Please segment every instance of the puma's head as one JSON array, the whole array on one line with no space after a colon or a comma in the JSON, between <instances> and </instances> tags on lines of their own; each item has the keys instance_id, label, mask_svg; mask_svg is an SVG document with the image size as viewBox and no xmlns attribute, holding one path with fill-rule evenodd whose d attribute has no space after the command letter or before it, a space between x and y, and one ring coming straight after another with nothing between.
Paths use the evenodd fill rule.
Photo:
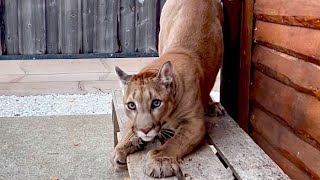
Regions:
<instances>
[{"instance_id":1,"label":"puma's head","mask_svg":"<svg viewBox=\"0 0 320 180\"><path fill-rule=\"evenodd\" d=\"M173 68L170 61L164 63L161 68L157 71L147 71L132 75L129 75L122 70L118 67L115 68L116 72L125 88L124 95L124 106L127 117L132 121L133 125L133 130L136 134L140 138L145 141L150 141L154 139L159 133L162 125L166 122L166 120L173 108L173 102L174 100L172 91L173 89Z\"/></svg>"}]
</instances>

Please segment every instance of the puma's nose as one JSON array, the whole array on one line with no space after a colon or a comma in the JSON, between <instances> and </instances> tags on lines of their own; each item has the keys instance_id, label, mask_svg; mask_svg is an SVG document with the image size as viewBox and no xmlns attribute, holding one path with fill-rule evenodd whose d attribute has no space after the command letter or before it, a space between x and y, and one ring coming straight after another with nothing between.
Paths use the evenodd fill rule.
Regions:
<instances>
[{"instance_id":1,"label":"puma's nose","mask_svg":"<svg viewBox=\"0 0 320 180\"><path fill-rule=\"evenodd\" d=\"M148 134L148 132L150 132L152 128L153 127L149 128L144 128L138 129L141 131L146 134Z\"/></svg>"}]
</instances>

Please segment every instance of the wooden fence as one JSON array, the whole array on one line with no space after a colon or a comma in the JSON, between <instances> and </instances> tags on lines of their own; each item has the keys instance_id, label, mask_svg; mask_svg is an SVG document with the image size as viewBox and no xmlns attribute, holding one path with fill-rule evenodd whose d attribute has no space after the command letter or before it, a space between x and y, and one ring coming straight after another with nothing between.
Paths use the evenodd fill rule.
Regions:
<instances>
[{"instance_id":1,"label":"wooden fence","mask_svg":"<svg viewBox=\"0 0 320 180\"><path fill-rule=\"evenodd\" d=\"M166 0L0 0L1 40L1 54L13 55L24 54L59 54L104 53L127 52L141 52L145 53L157 51L157 36L159 29L159 20L161 9Z\"/></svg>"}]
</instances>

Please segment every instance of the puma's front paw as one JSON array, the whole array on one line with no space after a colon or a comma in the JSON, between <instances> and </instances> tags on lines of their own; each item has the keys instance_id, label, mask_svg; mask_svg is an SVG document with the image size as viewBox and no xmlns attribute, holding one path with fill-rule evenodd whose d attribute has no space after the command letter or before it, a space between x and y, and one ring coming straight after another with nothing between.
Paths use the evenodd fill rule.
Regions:
<instances>
[{"instance_id":1,"label":"puma's front paw","mask_svg":"<svg viewBox=\"0 0 320 180\"><path fill-rule=\"evenodd\" d=\"M116 172L117 171L122 171L127 169L127 163L126 159L127 157L127 153L124 151L119 149L115 149L113 153L113 161L112 159L113 166Z\"/></svg>"},{"instance_id":2,"label":"puma's front paw","mask_svg":"<svg viewBox=\"0 0 320 180\"><path fill-rule=\"evenodd\" d=\"M180 170L178 162L174 159L169 157L148 157L145 167L144 172L148 175L155 178L162 178L179 175L180 174Z\"/></svg>"},{"instance_id":3,"label":"puma's front paw","mask_svg":"<svg viewBox=\"0 0 320 180\"><path fill-rule=\"evenodd\" d=\"M223 116L227 113L226 112L223 106L218 102L210 102L207 107L205 114L206 116L215 117L219 116Z\"/></svg>"}]
</instances>

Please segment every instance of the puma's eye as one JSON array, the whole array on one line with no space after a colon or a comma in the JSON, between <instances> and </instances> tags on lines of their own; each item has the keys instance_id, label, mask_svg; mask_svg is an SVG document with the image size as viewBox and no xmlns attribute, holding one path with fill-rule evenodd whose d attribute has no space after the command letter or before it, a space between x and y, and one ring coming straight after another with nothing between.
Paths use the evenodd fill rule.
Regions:
<instances>
[{"instance_id":1,"label":"puma's eye","mask_svg":"<svg viewBox=\"0 0 320 180\"><path fill-rule=\"evenodd\" d=\"M161 104L161 100L157 99L156 99L152 101L151 108L154 109L160 106Z\"/></svg>"},{"instance_id":2,"label":"puma's eye","mask_svg":"<svg viewBox=\"0 0 320 180\"><path fill-rule=\"evenodd\" d=\"M136 108L136 106L134 102L129 102L128 101L127 106L130 110L135 110Z\"/></svg>"}]
</instances>

